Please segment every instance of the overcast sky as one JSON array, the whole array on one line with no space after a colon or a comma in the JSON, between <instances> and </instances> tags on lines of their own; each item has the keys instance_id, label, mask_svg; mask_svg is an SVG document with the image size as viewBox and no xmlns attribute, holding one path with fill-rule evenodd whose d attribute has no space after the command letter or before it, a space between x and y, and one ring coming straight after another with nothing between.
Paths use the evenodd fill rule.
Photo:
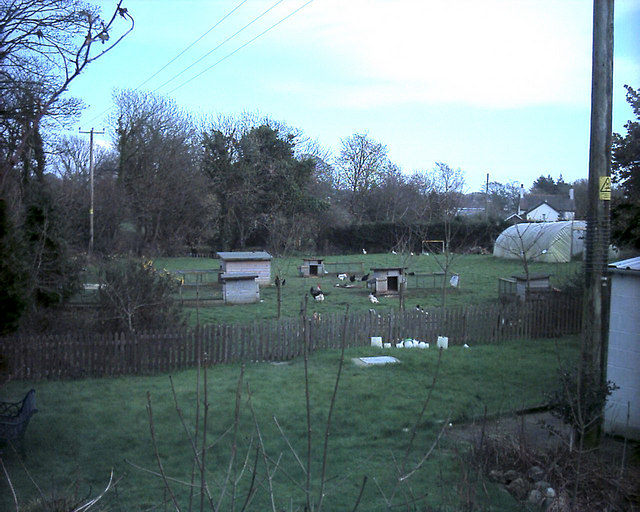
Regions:
<instances>
[{"instance_id":1,"label":"overcast sky","mask_svg":"<svg viewBox=\"0 0 640 512\"><path fill-rule=\"evenodd\" d=\"M465 171L468 192L479 190L489 172L491 181L519 181L529 187L540 174L563 175L565 182L587 177L591 75L592 1L586 0L279 0L129 0L124 3L135 20L135 29L117 48L89 67L69 91L89 105L78 127L103 129L114 89L136 89L208 30L201 40L140 88L173 97L180 106L195 113L209 115L257 112L299 128L337 154L341 138L363 132L388 146L389 158L406 172L433 168L437 160ZM640 2L634 0L615 1L614 131L624 133L623 124L632 117L623 85L640 88ZM101 1L105 16L115 2Z\"/></svg>"}]
</instances>

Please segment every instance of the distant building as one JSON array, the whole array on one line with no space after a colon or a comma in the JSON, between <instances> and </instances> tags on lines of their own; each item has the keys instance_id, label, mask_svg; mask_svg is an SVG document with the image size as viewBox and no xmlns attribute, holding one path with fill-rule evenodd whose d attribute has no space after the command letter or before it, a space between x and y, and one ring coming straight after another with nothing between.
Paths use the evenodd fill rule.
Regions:
<instances>
[{"instance_id":1,"label":"distant building","mask_svg":"<svg viewBox=\"0 0 640 512\"><path fill-rule=\"evenodd\" d=\"M478 192L463 195L460 199L459 208L457 212L458 215L467 216L486 215L486 211L487 203L486 194Z\"/></svg>"},{"instance_id":2,"label":"distant building","mask_svg":"<svg viewBox=\"0 0 640 512\"><path fill-rule=\"evenodd\" d=\"M271 281L271 263L272 257L269 253L262 251L254 252L218 252L217 255L220 260L220 266L221 274L225 274L227 278L235 274L238 275L257 274L257 281L259 285L268 285Z\"/></svg>"},{"instance_id":3,"label":"distant building","mask_svg":"<svg viewBox=\"0 0 640 512\"><path fill-rule=\"evenodd\" d=\"M567 220L574 220L576 210L575 205L574 190L571 188L568 195L530 194L524 194L524 189L521 185L520 201L519 201L517 215L529 222L551 222Z\"/></svg>"}]
</instances>

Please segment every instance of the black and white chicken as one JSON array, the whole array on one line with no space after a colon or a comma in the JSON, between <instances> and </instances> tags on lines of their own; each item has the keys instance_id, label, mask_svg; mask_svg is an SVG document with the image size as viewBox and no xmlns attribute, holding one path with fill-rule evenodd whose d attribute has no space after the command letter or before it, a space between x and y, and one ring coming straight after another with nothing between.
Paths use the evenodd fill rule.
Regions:
<instances>
[{"instance_id":1,"label":"black and white chicken","mask_svg":"<svg viewBox=\"0 0 640 512\"><path fill-rule=\"evenodd\" d=\"M310 288L310 293L314 299L315 301L320 302L324 300L324 295L322 290L321 289L320 285L317 285L315 288L313 287Z\"/></svg>"}]
</instances>

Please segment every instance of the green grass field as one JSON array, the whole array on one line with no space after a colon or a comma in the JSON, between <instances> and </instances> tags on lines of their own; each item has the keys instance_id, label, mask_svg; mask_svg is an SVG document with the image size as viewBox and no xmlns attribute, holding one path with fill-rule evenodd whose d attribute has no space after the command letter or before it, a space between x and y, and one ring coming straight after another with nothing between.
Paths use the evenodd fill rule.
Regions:
<instances>
[{"instance_id":1,"label":"green grass field","mask_svg":"<svg viewBox=\"0 0 640 512\"><path fill-rule=\"evenodd\" d=\"M190 448L175 412L168 375L149 377L131 377L60 382L10 383L2 389L0 399L19 399L32 386L36 388L38 413L33 417L25 439L27 454L26 465L32 477L44 489L75 489L82 496L92 487L94 494L105 485L111 468L122 479L106 501L112 511L149 510L164 499L159 478L131 467L125 460L157 471L150 440L146 402L147 390L151 394L159 451L168 476L188 481L191 467ZM401 365L362 368L351 363L351 357L381 354L374 348L348 349L334 414L329 456L325 510L351 510L364 475L369 478L359 510L387 510L373 479L387 495L394 479L393 458L402 456L436 368L438 351L404 350L392 353L401 359ZM490 414L546 403L546 394L557 385L557 361L575 361L579 349L576 337L557 340L514 341L498 346L455 347L443 352L440 371L430 404L419 427L412 459L415 463L433 442L447 417L454 424L482 415L485 407ZM299 456L305 456L306 428L303 360L295 360L291 364L247 363L245 374L267 452L276 460L281 455L281 468L273 478L278 510L300 510L304 500L302 492L286 475L302 482L303 474L272 420L276 416ZM445 437L426 465L411 478L415 495L428 494L422 503L443 510L459 510L460 460L456 454L465 448ZM331 350L312 354L309 365L313 429L312 478L316 493L320 469L323 429L339 360L339 351ZM211 441L224 433L233 423L234 395L240 370L240 365L219 365L209 370L210 412L208 437ZM213 494L218 495L230 452L230 433L207 454L207 475ZM249 451L249 466L253 466L256 438L244 388L238 440L240 467ZM194 422L196 370L189 370L173 375L180 404L190 426ZM38 494L13 453L1 456L22 503ZM509 496L487 482L487 493L480 491L479 500L491 505L491 510L514 510L517 506ZM10 494L5 478L0 478L0 510L12 510ZM269 509L263 480L249 510ZM245 490L251 477L245 470L239 486ZM181 501L186 499L184 487L174 486ZM264 464L260 458L257 470L264 476ZM231 510L227 500L221 510Z\"/></svg>"},{"instance_id":2,"label":"green grass field","mask_svg":"<svg viewBox=\"0 0 640 512\"><path fill-rule=\"evenodd\" d=\"M309 308L320 313L343 312L347 303L352 311L368 310L371 306L366 288L362 282L356 282L355 288L336 288L334 284L341 283L333 273L319 278L303 278L299 276L298 267L302 262L301 258L274 259L272 270L280 269L287 280L283 290L282 315L290 318L299 314L301 300L311 287L319 284L325 292L325 301L321 303L310 303ZM451 271L460 274L460 289L448 288L447 305L479 304L496 301L498 297L498 278L524 273L520 261L499 259L492 256L476 255L456 255ZM274 285L261 288L260 295L263 302L249 305L229 305L207 302L197 309L200 323L236 323L275 318L277 310L276 290ZM393 254L368 254L364 255L332 256L326 258L325 262L364 262L365 274L373 267L398 266L404 265L414 272L438 272L440 268L432 255L421 255L412 257L407 260ZM534 263L530 265L530 272L550 273L553 286L561 287L581 268L581 261L565 264ZM177 270L219 268L219 260L199 258L158 258L153 262L158 269ZM419 304L424 307L441 305L441 290L422 290L408 289L406 299L407 309ZM398 298L380 298L377 310L398 309ZM196 323L196 307L184 307L191 325ZM221 292L214 289L208 293L221 297ZM207 297L206 289L201 296Z\"/></svg>"}]
</instances>

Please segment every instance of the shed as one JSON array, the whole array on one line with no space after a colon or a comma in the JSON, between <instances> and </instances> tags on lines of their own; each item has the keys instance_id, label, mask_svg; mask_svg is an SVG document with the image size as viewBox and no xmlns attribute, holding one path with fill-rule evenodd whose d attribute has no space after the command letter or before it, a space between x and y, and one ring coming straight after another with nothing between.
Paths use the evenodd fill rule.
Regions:
<instances>
[{"instance_id":1,"label":"shed","mask_svg":"<svg viewBox=\"0 0 640 512\"><path fill-rule=\"evenodd\" d=\"M260 301L259 288L257 280L258 274L235 274L223 274L219 277L222 283L223 295L223 299L225 303L238 304L254 303Z\"/></svg>"},{"instance_id":2,"label":"shed","mask_svg":"<svg viewBox=\"0 0 640 512\"><path fill-rule=\"evenodd\" d=\"M529 296L551 292L550 278L550 274L532 273L529 276ZM515 282L515 294L519 300L524 300L527 298L527 275L513 275L512 278Z\"/></svg>"},{"instance_id":3,"label":"shed","mask_svg":"<svg viewBox=\"0 0 640 512\"><path fill-rule=\"evenodd\" d=\"M605 429L608 433L624 435L636 439L640 439L640 256L609 264L609 269L611 280L611 292L609 338L607 360L607 379L619 386L608 398L605 410ZM629 420L627 428L627 412L629 406Z\"/></svg>"},{"instance_id":4,"label":"shed","mask_svg":"<svg viewBox=\"0 0 640 512\"><path fill-rule=\"evenodd\" d=\"M324 260L319 258L303 258L303 264L299 267L301 276L304 277L312 277L323 276L325 272Z\"/></svg>"},{"instance_id":5,"label":"shed","mask_svg":"<svg viewBox=\"0 0 640 512\"><path fill-rule=\"evenodd\" d=\"M268 285L271 281L271 263L272 257L269 253L262 251L256 251L254 252L218 252L217 255L220 260L220 276L225 274L229 275L238 274L257 274L257 281L259 285Z\"/></svg>"},{"instance_id":6,"label":"shed","mask_svg":"<svg viewBox=\"0 0 640 512\"><path fill-rule=\"evenodd\" d=\"M555 263L570 262L573 256L581 255L584 249L584 238L586 227L586 221L562 221L560 222L528 223L517 223L504 230L498 237L494 246L494 256L509 259L522 259L526 257L528 261Z\"/></svg>"},{"instance_id":7,"label":"shed","mask_svg":"<svg viewBox=\"0 0 640 512\"><path fill-rule=\"evenodd\" d=\"M400 290L400 286L406 286L406 282L405 267L385 267L381 268L372 268L371 271L372 275L368 282L368 286L378 295L383 295L398 294Z\"/></svg>"}]
</instances>

